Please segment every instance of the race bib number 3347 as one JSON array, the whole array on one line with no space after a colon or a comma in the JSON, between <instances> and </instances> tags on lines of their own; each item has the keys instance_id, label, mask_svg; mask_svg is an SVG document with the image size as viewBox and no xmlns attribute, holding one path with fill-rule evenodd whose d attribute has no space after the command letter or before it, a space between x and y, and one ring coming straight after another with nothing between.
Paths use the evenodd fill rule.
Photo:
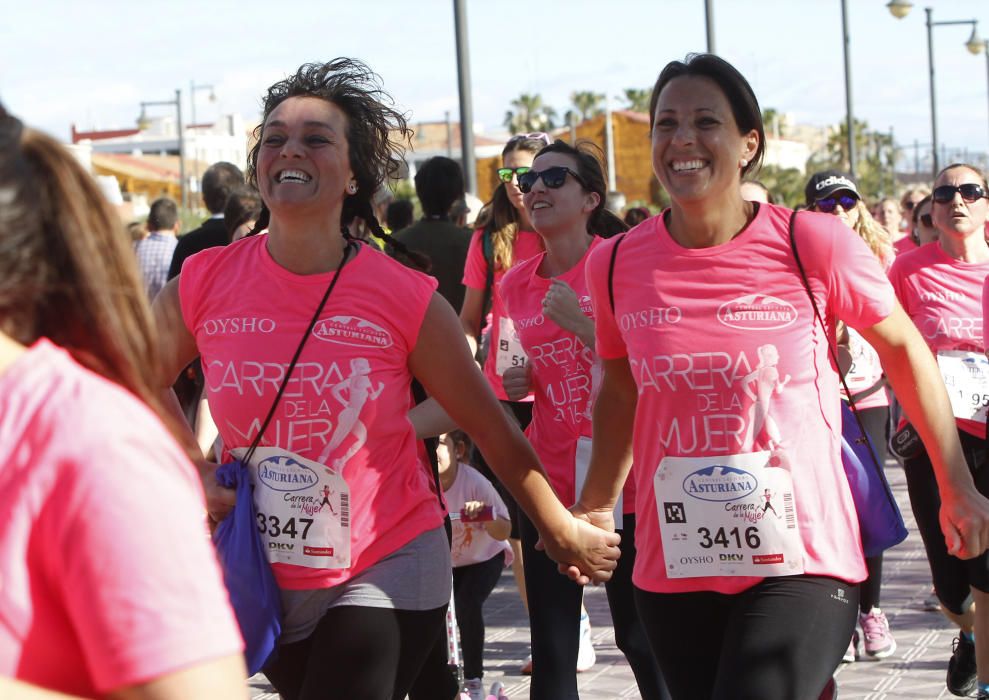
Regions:
<instances>
[{"instance_id":1,"label":"race bib number 3347","mask_svg":"<svg viewBox=\"0 0 989 700\"><path fill-rule=\"evenodd\" d=\"M804 550L799 530L790 474L786 469L768 466L769 451L731 456L694 458L665 457L654 474L654 488L667 574L671 578L715 576L777 576L803 573Z\"/></svg>"}]
</instances>

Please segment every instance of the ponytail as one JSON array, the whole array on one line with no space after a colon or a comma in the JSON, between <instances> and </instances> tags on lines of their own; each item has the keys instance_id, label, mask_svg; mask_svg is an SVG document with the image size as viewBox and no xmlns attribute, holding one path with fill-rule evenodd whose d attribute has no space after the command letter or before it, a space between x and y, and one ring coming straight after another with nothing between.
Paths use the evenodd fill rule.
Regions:
<instances>
[{"instance_id":1,"label":"ponytail","mask_svg":"<svg viewBox=\"0 0 989 700\"><path fill-rule=\"evenodd\" d=\"M407 266L427 274L431 269L431 258L419 252L411 250L403 243L384 231L373 212L370 199L362 199L355 204L355 215L365 221L373 233L383 241L393 254L395 258ZM345 238L353 238L345 225L342 232Z\"/></svg>"},{"instance_id":2,"label":"ponytail","mask_svg":"<svg viewBox=\"0 0 989 700\"><path fill-rule=\"evenodd\" d=\"M587 224L588 232L603 238L609 238L617 234L628 230L629 226L611 210L604 208L597 208L592 214L588 220Z\"/></svg>"}]
</instances>

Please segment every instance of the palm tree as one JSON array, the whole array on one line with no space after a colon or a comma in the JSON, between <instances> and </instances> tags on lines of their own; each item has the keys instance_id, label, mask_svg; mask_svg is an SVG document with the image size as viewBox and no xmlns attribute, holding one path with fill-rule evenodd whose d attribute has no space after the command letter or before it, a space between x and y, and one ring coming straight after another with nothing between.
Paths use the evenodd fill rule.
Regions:
<instances>
[{"instance_id":1,"label":"palm tree","mask_svg":"<svg viewBox=\"0 0 989 700\"><path fill-rule=\"evenodd\" d=\"M553 108L543 104L542 97L538 94L523 93L517 98L511 101L511 109L506 112L504 124L512 134L541 131L546 131L554 128L554 121L557 115Z\"/></svg>"},{"instance_id":2,"label":"palm tree","mask_svg":"<svg viewBox=\"0 0 989 700\"><path fill-rule=\"evenodd\" d=\"M629 104L628 108L633 111L640 112L648 112L651 90L647 89L629 88L624 89L624 98Z\"/></svg>"},{"instance_id":3,"label":"palm tree","mask_svg":"<svg viewBox=\"0 0 989 700\"><path fill-rule=\"evenodd\" d=\"M576 91L570 94L571 102L579 121L585 121L598 115L604 111L601 105L604 101L606 96L600 93L596 93L592 91Z\"/></svg>"}]
</instances>

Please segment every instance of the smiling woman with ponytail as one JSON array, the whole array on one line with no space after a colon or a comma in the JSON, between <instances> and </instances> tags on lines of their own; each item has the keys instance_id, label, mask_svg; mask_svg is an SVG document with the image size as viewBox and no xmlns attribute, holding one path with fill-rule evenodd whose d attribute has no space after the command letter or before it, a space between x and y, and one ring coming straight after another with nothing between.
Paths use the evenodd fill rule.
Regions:
<instances>
[{"instance_id":1,"label":"smiling woman with ponytail","mask_svg":"<svg viewBox=\"0 0 989 700\"><path fill-rule=\"evenodd\" d=\"M398 168L410 131L369 67L352 59L338 59L325 64L308 64L268 90L247 172L265 204L255 229L269 231L192 257L155 301L155 316L162 329L163 387L196 355L201 355L210 405L223 442L223 460L243 459L251 476L259 526L281 594L284 620L276 656L263 670L283 698L400 698L406 695L433 644L442 637L450 586L450 553L439 502L407 416L414 377L477 442L552 544L551 557L576 564L587 578L606 579L617 555L616 539L573 519L554 495L529 444L503 412L471 359L454 312L435 291L436 281L355 239L343 225L357 217L421 269L427 262L404 250L382 231L371 208L372 195ZM199 464L212 519L223 520L235 504L232 492L217 486L214 463ZM449 698L453 691L421 688L425 698Z\"/></svg>"}]
</instances>

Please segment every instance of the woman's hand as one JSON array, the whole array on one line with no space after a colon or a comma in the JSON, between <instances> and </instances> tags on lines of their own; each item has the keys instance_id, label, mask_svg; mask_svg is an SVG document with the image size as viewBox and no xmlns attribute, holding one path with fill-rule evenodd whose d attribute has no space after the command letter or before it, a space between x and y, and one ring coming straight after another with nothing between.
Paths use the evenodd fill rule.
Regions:
<instances>
[{"instance_id":1,"label":"woman's hand","mask_svg":"<svg viewBox=\"0 0 989 700\"><path fill-rule=\"evenodd\" d=\"M512 401L519 401L525 399L530 392L531 388L531 370L528 364L523 367L512 367L506 370L502 377L503 387L509 400Z\"/></svg>"},{"instance_id":2,"label":"woman's hand","mask_svg":"<svg viewBox=\"0 0 989 700\"><path fill-rule=\"evenodd\" d=\"M961 559L972 559L982 554L989 546L989 501L975 490L974 486L970 488L954 488L947 492L943 488L939 517L941 528L944 535L948 553Z\"/></svg>"},{"instance_id":3,"label":"woman's hand","mask_svg":"<svg viewBox=\"0 0 989 700\"><path fill-rule=\"evenodd\" d=\"M605 583L610 579L620 556L619 542L621 537L614 531L613 517L610 513L606 516L597 515L591 516L585 513L574 514L566 532L559 533L551 540L541 533L536 548L546 551L547 555L558 564L559 571L580 585Z\"/></svg>"},{"instance_id":4,"label":"woman's hand","mask_svg":"<svg viewBox=\"0 0 989 700\"><path fill-rule=\"evenodd\" d=\"M553 279L547 292L542 301L543 314L563 329L575 334L583 340L589 347L593 347L594 327L593 321L582 312L576 292L566 283L558 279ZM588 337L592 340L588 344Z\"/></svg>"},{"instance_id":5,"label":"woman's hand","mask_svg":"<svg viewBox=\"0 0 989 700\"><path fill-rule=\"evenodd\" d=\"M236 491L220 485L216 477L216 472L219 467L216 463L204 459L197 462L197 467L201 477L205 494L208 514L212 523L218 523L225 519L232 510L236 502Z\"/></svg>"}]
</instances>

